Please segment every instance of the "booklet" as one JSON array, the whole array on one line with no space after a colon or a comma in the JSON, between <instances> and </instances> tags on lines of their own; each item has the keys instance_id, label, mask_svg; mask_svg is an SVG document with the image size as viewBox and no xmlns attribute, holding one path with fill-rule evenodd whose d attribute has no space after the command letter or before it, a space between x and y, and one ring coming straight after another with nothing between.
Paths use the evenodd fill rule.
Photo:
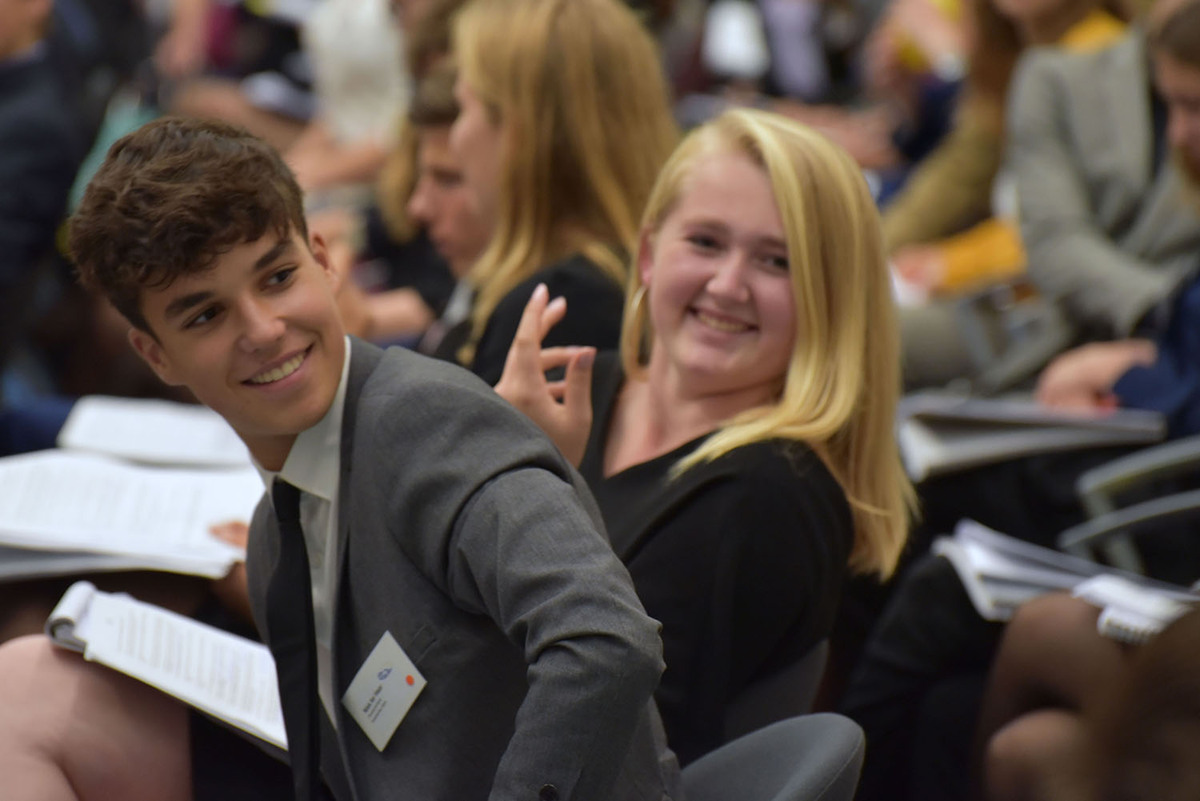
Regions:
<instances>
[{"instance_id":1,"label":"booklet","mask_svg":"<svg viewBox=\"0 0 1200 801\"><path fill-rule=\"evenodd\" d=\"M988 621L1007 621L1020 605L1040 595L1055 591L1069 591L1103 609L1098 625L1099 632L1111 638L1129 642L1142 642L1200 600L1200 595L1156 580L1112 568L1002 534L971 520L963 520L957 525L953 536L936 538L931 551L947 558L955 569L978 613Z\"/></svg>"},{"instance_id":2,"label":"booklet","mask_svg":"<svg viewBox=\"0 0 1200 801\"><path fill-rule=\"evenodd\" d=\"M1200 602L1200 597L1193 593L1148 586L1114 574L1102 574L1087 580L1075 587L1073 594L1103 610L1097 622L1100 633L1113 639L1131 643L1144 643Z\"/></svg>"},{"instance_id":3,"label":"booklet","mask_svg":"<svg viewBox=\"0 0 1200 801\"><path fill-rule=\"evenodd\" d=\"M98 591L91 583L82 580L70 586L46 622L46 634L57 645L82 653L86 660L98 662L152 686L233 727L286 751L286 737L273 659L266 646L126 596Z\"/></svg>"},{"instance_id":4,"label":"booklet","mask_svg":"<svg viewBox=\"0 0 1200 801\"><path fill-rule=\"evenodd\" d=\"M143 568L213 577L223 576L244 555L242 550L212 537L210 526L229 521L249 521L264 490L261 479L252 466L227 470L170 468L135 465L91 453L53 450L0 458L0 546L36 551L47 557L59 554L65 563L41 572L37 560L28 560L23 578L72 573L92 566L77 562L82 553L113 557L111 569ZM12 578L19 565L9 563L0 569L0 576Z\"/></svg>"},{"instance_id":5,"label":"booklet","mask_svg":"<svg viewBox=\"0 0 1200 801\"><path fill-rule=\"evenodd\" d=\"M1026 396L1003 399L976 398L936 392L922 392L904 396L897 408L897 436L902 458L910 478L918 482L929 477L1034 454L1102 446L1151 444L1162 440L1167 432L1162 414L1143 410L1122 409L1091 413L1048 409Z\"/></svg>"},{"instance_id":6,"label":"booklet","mask_svg":"<svg viewBox=\"0 0 1200 801\"><path fill-rule=\"evenodd\" d=\"M85 396L75 403L57 439L59 448L102 453L144 463L182 466L245 467L251 464L248 450L232 428L218 414L203 406L160 400L133 399L102 396Z\"/></svg>"}]
</instances>

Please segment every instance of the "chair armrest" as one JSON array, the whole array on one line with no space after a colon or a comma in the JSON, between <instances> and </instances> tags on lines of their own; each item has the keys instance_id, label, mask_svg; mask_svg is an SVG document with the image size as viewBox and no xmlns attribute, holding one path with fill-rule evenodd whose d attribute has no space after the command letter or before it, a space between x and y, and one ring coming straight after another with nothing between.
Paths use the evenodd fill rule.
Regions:
<instances>
[{"instance_id":1,"label":"chair armrest","mask_svg":"<svg viewBox=\"0 0 1200 801\"><path fill-rule=\"evenodd\" d=\"M1150 500L1114 511L1065 530L1059 536L1057 543L1058 549L1086 558L1093 558L1090 549L1106 547L1112 539L1123 544L1118 550L1123 552L1128 544L1127 536L1151 524L1200 517L1200 490L1193 490ZM1140 573L1144 572L1136 555L1130 547L1133 563L1128 562L1121 553L1109 554L1116 567Z\"/></svg>"},{"instance_id":2,"label":"chair armrest","mask_svg":"<svg viewBox=\"0 0 1200 801\"><path fill-rule=\"evenodd\" d=\"M825 671L829 650L829 640L821 640L795 662L743 689L727 706L725 725L725 742L729 741L782 719L809 714Z\"/></svg>"},{"instance_id":3,"label":"chair armrest","mask_svg":"<svg viewBox=\"0 0 1200 801\"><path fill-rule=\"evenodd\" d=\"M1200 465L1200 435L1142 449L1127 456L1114 459L1081 475L1076 484L1077 492L1088 515L1092 517L1109 514L1115 510L1112 495L1153 480L1174 476Z\"/></svg>"}]
</instances>

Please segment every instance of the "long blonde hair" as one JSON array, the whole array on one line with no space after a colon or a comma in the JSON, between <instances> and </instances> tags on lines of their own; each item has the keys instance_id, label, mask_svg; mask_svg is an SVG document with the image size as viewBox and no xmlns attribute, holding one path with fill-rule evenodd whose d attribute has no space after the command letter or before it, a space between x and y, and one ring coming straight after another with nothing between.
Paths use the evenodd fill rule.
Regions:
<instances>
[{"instance_id":1,"label":"long blonde hair","mask_svg":"<svg viewBox=\"0 0 1200 801\"><path fill-rule=\"evenodd\" d=\"M643 236L654 236L677 203L688 173L697 162L715 153L742 153L766 170L784 226L796 313L796 337L781 396L774 404L748 410L730 420L676 467L679 472L753 442L781 438L805 442L822 458L846 494L851 507L856 534L849 564L855 572L874 572L886 578L893 571L906 541L915 493L902 467L894 435L894 418L900 385L898 328L884 256L878 215L859 168L843 150L807 127L767 112L739 110L725 113L690 134L670 158L652 192L642 222ZM630 377L640 377L653 335L640 275L635 270L630 280L621 345L623 366Z\"/></svg>"},{"instance_id":2,"label":"long blonde hair","mask_svg":"<svg viewBox=\"0 0 1200 801\"><path fill-rule=\"evenodd\" d=\"M472 315L472 337L462 356L470 357L487 320L502 297L541 268L574 253L581 253L623 286L627 276L627 256L636 241L638 218L659 170L678 140L656 45L631 12L618 0L474 0L461 11L454 24L454 49L461 76L508 131L510 148L500 171L498 218L492 239L470 274L478 292Z\"/></svg>"}]
</instances>

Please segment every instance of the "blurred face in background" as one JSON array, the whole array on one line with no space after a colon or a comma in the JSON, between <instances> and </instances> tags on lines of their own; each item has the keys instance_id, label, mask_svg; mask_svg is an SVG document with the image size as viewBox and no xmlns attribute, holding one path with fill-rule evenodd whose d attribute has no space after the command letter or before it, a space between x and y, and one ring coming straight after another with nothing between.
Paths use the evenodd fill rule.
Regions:
<instances>
[{"instance_id":1,"label":"blurred face in background","mask_svg":"<svg viewBox=\"0 0 1200 801\"><path fill-rule=\"evenodd\" d=\"M480 215L474 193L468 187L458 160L449 145L450 127L424 127L418 132L417 181L407 207L409 215L424 227L439 253L447 262L455 278L463 278L488 242L490 231Z\"/></svg>"},{"instance_id":2,"label":"blurred face in background","mask_svg":"<svg viewBox=\"0 0 1200 801\"><path fill-rule=\"evenodd\" d=\"M457 160L467 185L475 200L480 217L490 233L496 223L500 179L505 137L504 127L461 75L456 80L454 94L460 109L459 115L451 129L449 140L450 149Z\"/></svg>"},{"instance_id":3,"label":"blurred face in background","mask_svg":"<svg viewBox=\"0 0 1200 801\"><path fill-rule=\"evenodd\" d=\"M393 15L404 29L411 30L418 20L425 15L432 4L432 0L390 0L390 7Z\"/></svg>"},{"instance_id":4,"label":"blurred face in background","mask_svg":"<svg viewBox=\"0 0 1200 801\"><path fill-rule=\"evenodd\" d=\"M1167 135L1171 148L1192 184L1200 184L1200 69L1184 62L1164 52L1154 52L1152 58L1155 84L1168 109Z\"/></svg>"}]
</instances>

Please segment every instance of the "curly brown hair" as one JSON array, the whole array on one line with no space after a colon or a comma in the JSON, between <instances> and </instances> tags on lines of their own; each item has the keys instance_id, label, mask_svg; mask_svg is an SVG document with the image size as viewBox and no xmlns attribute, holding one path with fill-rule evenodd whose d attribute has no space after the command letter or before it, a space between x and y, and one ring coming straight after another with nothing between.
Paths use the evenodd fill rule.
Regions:
<instances>
[{"instance_id":1,"label":"curly brown hair","mask_svg":"<svg viewBox=\"0 0 1200 801\"><path fill-rule=\"evenodd\" d=\"M307 237L302 194L289 168L274 149L242 129L225 123L168 117L151 122L115 142L87 189L69 227L69 248L83 285L102 293L133 326L153 335L140 309L141 290L167 287L179 277L205 271L223 254L241 244L258 240L270 229L282 237L294 232Z\"/></svg>"}]
</instances>

